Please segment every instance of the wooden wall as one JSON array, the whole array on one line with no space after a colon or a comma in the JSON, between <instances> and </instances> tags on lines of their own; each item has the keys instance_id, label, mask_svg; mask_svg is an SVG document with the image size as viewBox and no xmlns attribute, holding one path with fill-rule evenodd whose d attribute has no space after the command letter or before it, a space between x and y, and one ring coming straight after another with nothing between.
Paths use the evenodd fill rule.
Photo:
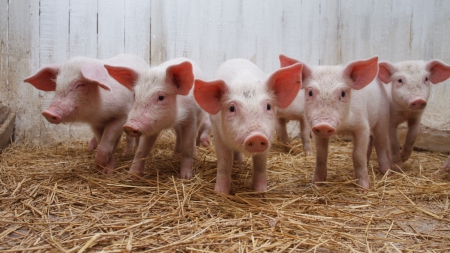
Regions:
<instances>
[{"instance_id":1,"label":"wooden wall","mask_svg":"<svg viewBox=\"0 0 450 253\"><path fill-rule=\"evenodd\" d=\"M310 64L344 64L353 60L378 55L380 60L397 61L415 59L440 59L450 64L450 36L448 30L450 26L450 1L440 0L226 0L218 1L196 0L3 0L0 7L0 100L14 109L17 113L16 129L19 139L43 141L71 138L89 139L90 135L83 126L50 125L39 113L49 105L53 94L39 91L22 80L48 63L61 63L76 55L106 58L125 52L138 54L154 66L170 58L182 56L191 58L199 63L208 78L212 78L218 65L227 59L239 57L250 59L268 73L279 68L278 55L282 53ZM450 129L450 105L446 102L450 96L450 86L448 81L433 88L432 98L423 121L424 125L446 131Z\"/></svg>"}]
</instances>

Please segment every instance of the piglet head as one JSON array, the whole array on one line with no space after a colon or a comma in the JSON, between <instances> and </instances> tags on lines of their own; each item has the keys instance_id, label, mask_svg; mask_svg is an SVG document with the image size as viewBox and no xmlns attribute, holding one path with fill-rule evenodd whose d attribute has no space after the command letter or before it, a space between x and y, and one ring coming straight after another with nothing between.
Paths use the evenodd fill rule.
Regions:
<instances>
[{"instance_id":1,"label":"piglet head","mask_svg":"<svg viewBox=\"0 0 450 253\"><path fill-rule=\"evenodd\" d=\"M98 87L109 91L110 89L106 81L107 79L106 72L102 65L85 63L80 68L76 67L70 61L60 66L58 65L50 65L43 68L34 75L24 80L30 83L37 88L44 91L56 91L55 95L50 105L42 114L50 123L57 124L64 122L85 121L90 107L95 99L91 98L99 95Z\"/></svg>"},{"instance_id":2,"label":"piglet head","mask_svg":"<svg viewBox=\"0 0 450 253\"><path fill-rule=\"evenodd\" d=\"M346 117L350 111L350 106L351 92L353 89L358 90L363 88L373 81L378 72L378 57L373 57L369 59L351 62L346 67L338 66L320 66L312 69L304 65L303 72L305 91L305 114L307 119L312 127L312 130L315 135L322 138L328 138L336 132L342 119Z\"/></svg>"},{"instance_id":3,"label":"piglet head","mask_svg":"<svg viewBox=\"0 0 450 253\"><path fill-rule=\"evenodd\" d=\"M249 154L253 154L266 152L270 146L270 141L274 132L274 121L276 107L286 108L295 98L301 86L300 74L302 66L300 63L295 65L281 69L272 74L267 80L265 85L256 85L244 84L238 87L231 88L222 80L218 80L207 82L200 80L195 80L194 93L194 98L202 109L213 115L217 115L222 118L220 128L226 138L228 145L241 152Z\"/></svg>"},{"instance_id":4,"label":"piglet head","mask_svg":"<svg viewBox=\"0 0 450 253\"><path fill-rule=\"evenodd\" d=\"M446 65L442 62L438 60L432 60L428 62L418 61L407 61L394 64L387 62L380 62L379 65L380 70L379 71L378 77L382 82L387 84L391 83L391 88L392 102L404 109L414 111L422 111L426 106L429 98L431 86L430 84L436 84L444 81L450 77L450 66Z\"/></svg>"},{"instance_id":5,"label":"piglet head","mask_svg":"<svg viewBox=\"0 0 450 253\"><path fill-rule=\"evenodd\" d=\"M143 73L139 73L131 69L122 67L105 66L111 76L124 86L136 93L134 106L129 114L128 120L123 129L129 136L151 135L155 134L164 129L169 128L174 125L177 119L177 95L188 95L194 83L194 77L191 63L187 61L164 68L157 66Z\"/></svg>"}]
</instances>

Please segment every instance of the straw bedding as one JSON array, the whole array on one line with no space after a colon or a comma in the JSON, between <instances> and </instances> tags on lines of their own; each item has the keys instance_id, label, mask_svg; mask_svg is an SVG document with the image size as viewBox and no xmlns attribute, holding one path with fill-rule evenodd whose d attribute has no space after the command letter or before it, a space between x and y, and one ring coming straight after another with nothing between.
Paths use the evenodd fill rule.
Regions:
<instances>
[{"instance_id":1,"label":"straw bedding","mask_svg":"<svg viewBox=\"0 0 450 253\"><path fill-rule=\"evenodd\" d=\"M379 174L375 153L370 162L371 188L367 193L355 186L351 154L351 142L336 139L330 146L328 183L318 187L311 184L315 160L314 156L304 157L299 140L294 140L292 149L275 142L268 163L268 191L262 197L251 192L251 159L247 158L243 165L236 165L233 170L232 194L220 195L214 192L216 159L213 147L199 148L195 164L195 176L190 180L179 179L179 157L172 157L174 135L168 131L159 138L148 160L144 177L133 181L127 174L133 155L120 156L123 149L123 142L116 151L116 171L110 178L95 171L94 154L87 151L87 142L54 143L50 145L15 144L1 153L0 175L0 252L7 252L183 252L426 252L450 251L450 214L449 210L450 176L435 174L446 159L447 154L415 151L402 172L386 178Z\"/></svg>"}]
</instances>

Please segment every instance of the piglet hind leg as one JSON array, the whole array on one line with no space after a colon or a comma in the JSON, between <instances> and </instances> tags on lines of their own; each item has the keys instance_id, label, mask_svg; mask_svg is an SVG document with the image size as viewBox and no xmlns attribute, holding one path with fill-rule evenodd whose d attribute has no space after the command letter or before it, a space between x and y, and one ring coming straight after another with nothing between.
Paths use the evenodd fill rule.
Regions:
<instances>
[{"instance_id":1,"label":"piglet hind leg","mask_svg":"<svg viewBox=\"0 0 450 253\"><path fill-rule=\"evenodd\" d=\"M276 128L279 138L282 143L286 145L290 145L290 140L287 132L286 125L286 120L283 118L278 118L276 121Z\"/></svg>"},{"instance_id":2,"label":"piglet hind leg","mask_svg":"<svg viewBox=\"0 0 450 253\"><path fill-rule=\"evenodd\" d=\"M323 138L315 137L316 151L316 163L315 170L313 178L313 183L319 186L321 182L325 182L327 177L327 164L328 152L329 138Z\"/></svg>"},{"instance_id":3,"label":"piglet hind leg","mask_svg":"<svg viewBox=\"0 0 450 253\"><path fill-rule=\"evenodd\" d=\"M181 128L181 138L180 142L181 150L181 155L180 176L184 179L188 179L192 178L193 172L193 167L194 157L196 154L196 128L195 124L187 124Z\"/></svg>"},{"instance_id":4,"label":"piglet hind leg","mask_svg":"<svg viewBox=\"0 0 450 253\"><path fill-rule=\"evenodd\" d=\"M143 176L144 175L145 161L151 150L158 136L158 134L154 134L156 135L146 136L142 136L140 137L139 144L134 157L133 162L128 173L132 176L133 180Z\"/></svg>"},{"instance_id":5,"label":"piglet hind leg","mask_svg":"<svg viewBox=\"0 0 450 253\"><path fill-rule=\"evenodd\" d=\"M267 155L268 157L267 151L263 153L254 155L252 158L253 160L253 173L252 182L253 190L256 192L265 192L267 189L267 173L266 169L267 163Z\"/></svg>"},{"instance_id":6,"label":"piglet hind leg","mask_svg":"<svg viewBox=\"0 0 450 253\"><path fill-rule=\"evenodd\" d=\"M390 150L390 154L391 168L396 171L398 171L401 169L402 163L400 152L401 148L400 147L400 143L398 138L397 131L398 124L392 124L392 122L389 126L389 134Z\"/></svg>"},{"instance_id":7,"label":"piglet hind leg","mask_svg":"<svg viewBox=\"0 0 450 253\"><path fill-rule=\"evenodd\" d=\"M450 155L448 158L441 169L440 172L450 172Z\"/></svg>"},{"instance_id":8,"label":"piglet hind leg","mask_svg":"<svg viewBox=\"0 0 450 253\"><path fill-rule=\"evenodd\" d=\"M363 132L364 133L354 133L354 143L352 156L355 173L355 177L358 185L365 189L369 189L370 185L370 181L368 173L367 164L367 149L369 142L369 133L367 130L367 133Z\"/></svg>"},{"instance_id":9,"label":"piglet hind leg","mask_svg":"<svg viewBox=\"0 0 450 253\"><path fill-rule=\"evenodd\" d=\"M131 137L128 135L126 135L126 145L124 150L121 155L124 156L128 155L133 153L135 148L139 145L138 144L139 137Z\"/></svg>"},{"instance_id":10,"label":"piglet hind leg","mask_svg":"<svg viewBox=\"0 0 450 253\"><path fill-rule=\"evenodd\" d=\"M98 145L98 141L97 141L96 137L93 137L89 143L88 146L88 150L89 152L93 152Z\"/></svg>"},{"instance_id":11,"label":"piglet hind leg","mask_svg":"<svg viewBox=\"0 0 450 253\"><path fill-rule=\"evenodd\" d=\"M395 167L391 168L390 158L389 157L390 153L389 149L388 124L388 120L382 121L380 120L374 129L373 137L370 138L370 143L374 143L378 161L380 173L384 174L388 173L390 174L391 169L395 169Z\"/></svg>"}]
</instances>

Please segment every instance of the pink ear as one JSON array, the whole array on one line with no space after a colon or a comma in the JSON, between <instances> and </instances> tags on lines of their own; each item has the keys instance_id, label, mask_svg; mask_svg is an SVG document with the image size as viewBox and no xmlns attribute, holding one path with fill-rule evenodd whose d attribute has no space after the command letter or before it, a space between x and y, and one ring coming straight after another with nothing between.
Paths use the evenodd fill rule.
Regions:
<instances>
[{"instance_id":1,"label":"pink ear","mask_svg":"<svg viewBox=\"0 0 450 253\"><path fill-rule=\"evenodd\" d=\"M49 65L42 68L34 75L25 79L24 82L27 82L31 84L36 88L43 91L55 91L56 89L56 78L59 72L59 65L54 64L56 65Z\"/></svg>"},{"instance_id":2,"label":"pink ear","mask_svg":"<svg viewBox=\"0 0 450 253\"><path fill-rule=\"evenodd\" d=\"M381 62L378 64L379 66L378 78L384 83L387 84L391 82L391 75L397 71L396 69L391 63L387 62Z\"/></svg>"},{"instance_id":3,"label":"pink ear","mask_svg":"<svg viewBox=\"0 0 450 253\"><path fill-rule=\"evenodd\" d=\"M178 94L183 95L188 95L194 83L194 77L191 63L187 61L186 61L179 64L168 67L166 73L166 79L177 87L178 91Z\"/></svg>"},{"instance_id":4,"label":"pink ear","mask_svg":"<svg viewBox=\"0 0 450 253\"><path fill-rule=\"evenodd\" d=\"M450 77L450 66L446 65L442 62L438 60L432 60L427 63L426 67L430 72L430 81L434 84L436 84L442 82L446 80Z\"/></svg>"},{"instance_id":5,"label":"pink ear","mask_svg":"<svg viewBox=\"0 0 450 253\"><path fill-rule=\"evenodd\" d=\"M135 86L139 76L139 74L135 71L129 68L116 66L104 65L110 76L114 78L116 80L121 84L130 90L133 90L134 86Z\"/></svg>"},{"instance_id":6,"label":"pink ear","mask_svg":"<svg viewBox=\"0 0 450 253\"><path fill-rule=\"evenodd\" d=\"M275 94L277 102L277 106L283 109L290 105L297 95L300 89L302 84L301 77L302 69L303 65L300 63L296 63L296 64L286 67L280 69L273 73L269 78L267 84L269 89L273 91Z\"/></svg>"},{"instance_id":7,"label":"pink ear","mask_svg":"<svg viewBox=\"0 0 450 253\"><path fill-rule=\"evenodd\" d=\"M280 62L280 66L281 68L293 65L297 63L299 63L299 61L295 59L288 57L282 54L280 54L279 57Z\"/></svg>"},{"instance_id":8,"label":"pink ear","mask_svg":"<svg viewBox=\"0 0 450 253\"><path fill-rule=\"evenodd\" d=\"M87 80L91 82L95 83L105 90L111 90L111 89L107 83L107 72L105 68L101 65L93 63L88 63L90 64L83 64L80 71L81 71L81 75Z\"/></svg>"},{"instance_id":9,"label":"pink ear","mask_svg":"<svg viewBox=\"0 0 450 253\"><path fill-rule=\"evenodd\" d=\"M202 109L209 113L214 115L218 113L221 109L221 105L222 101L221 100L224 94L228 92L228 88L224 81L220 80L216 80L208 82L197 79L195 83L193 94L196 101Z\"/></svg>"},{"instance_id":10,"label":"pink ear","mask_svg":"<svg viewBox=\"0 0 450 253\"><path fill-rule=\"evenodd\" d=\"M378 57L376 56L366 60L361 60L352 62L348 64L344 70L344 74L350 77L353 81L352 88L358 90L363 88L373 81L376 77L378 73Z\"/></svg>"}]
</instances>

